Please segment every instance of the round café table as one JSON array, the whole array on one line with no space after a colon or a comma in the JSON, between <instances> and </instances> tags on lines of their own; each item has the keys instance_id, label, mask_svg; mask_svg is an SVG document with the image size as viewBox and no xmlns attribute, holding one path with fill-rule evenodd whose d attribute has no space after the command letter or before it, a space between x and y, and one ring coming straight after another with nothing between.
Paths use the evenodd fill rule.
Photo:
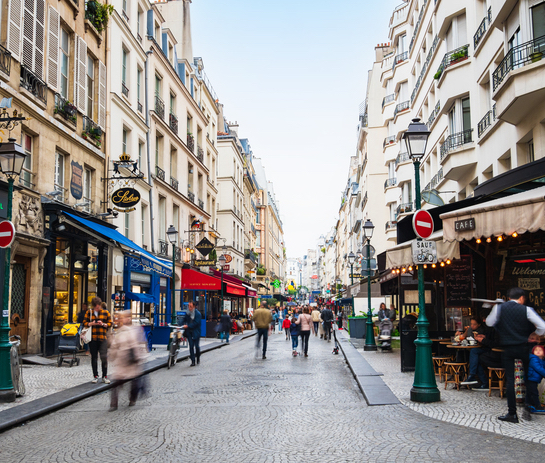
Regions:
<instances>
[{"instance_id":1,"label":"round caf\u00e9 table","mask_svg":"<svg viewBox=\"0 0 545 463\"><path fill-rule=\"evenodd\" d=\"M463 346L464 345L453 345L450 343L445 347L453 349L459 349L464 351L464 359L467 364L468 361L467 354L468 350L476 348L482 347L480 344Z\"/></svg>"}]
</instances>

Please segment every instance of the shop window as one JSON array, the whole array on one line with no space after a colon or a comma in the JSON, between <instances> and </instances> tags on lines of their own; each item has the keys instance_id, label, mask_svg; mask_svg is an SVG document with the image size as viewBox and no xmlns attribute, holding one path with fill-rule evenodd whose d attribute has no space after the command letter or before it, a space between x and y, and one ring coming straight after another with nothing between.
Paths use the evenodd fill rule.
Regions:
<instances>
[{"instance_id":1,"label":"shop window","mask_svg":"<svg viewBox=\"0 0 545 463\"><path fill-rule=\"evenodd\" d=\"M70 272L69 268L70 250L69 241L58 238L56 242L55 269L55 289L54 296L53 319L54 330L59 331L64 324L68 323L69 307Z\"/></svg>"},{"instance_id":2,"label":"shop window","mask_svg":"<svg viewBox=\"0 0 545 463\"><path fill-rule=\"evenodd\" d=\"M543 2L531 8L532 18L532 26L533 38L534 40L540 37L545 36L545 2Z\"/></svg>"}]
</instances>

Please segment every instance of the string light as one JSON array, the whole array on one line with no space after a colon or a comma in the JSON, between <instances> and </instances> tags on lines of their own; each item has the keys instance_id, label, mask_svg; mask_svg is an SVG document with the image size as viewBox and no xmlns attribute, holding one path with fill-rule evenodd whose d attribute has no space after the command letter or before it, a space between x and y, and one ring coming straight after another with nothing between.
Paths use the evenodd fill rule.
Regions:
<instances>
[{"instance_id":1,"label":"string light","mask_svg":"<svg viewBox=\"0 0 545 463\"><path fill-rule=\"evenodd\" d=\"M502 237L501 235L497 237L497 241L500 242L504 241L503 240L503 235Z\"/></svg>"},{"instance_id":2,"label":"string light","mask_svg":"<svg viewBox=\"0 0 545 463\"><path fill-rule=\"evenodd\" d=\"M492 241L490 237L489 236L486 240L487 243L490 243Z\"/></svg>"},{"instance_id":3,"label":"string light","mask_svg":"<svg viewBox=\"0 0 545 463\"><path fill-rule=\"evenodd\" d=\"M404 266L402 269L403 274L404 273L406 272L406 268Z\"/></svg>"},{"instance_id":4,"label":"string light","mask_svg":"<svg viewBox=\"0 0 545 463\"><path fill-rule=\"evenodd\" d=\"M446 262L447 265L450 265L451 264L451 260L449 258Z\"/></svg>"},{"instance_id":5,"label":"string light","mask_svg":"<svg viewBox=\"0 0 545 463\"><path fill-rule=\"evenodd\" d=\"M436 263L432 264L432 268L436 268L436 264L434 264Z\"/></svg>"},{"instance_id":6,"label":"string light","mask_svg":"<svg viewBox=\"0 0 545 463\"><path fill-rule=\"evenodd\" d=\"M480 238L478 238L477 240L476 238L476 243L478 244L482 244L480 243L482 242Z\"/></svg>"},{"instance_id":7,"label":"string light","mask_svg":"<svg viewBox=\"0 0 545 463\"><path fill-rule=\"evenodd\" d=\"M516 238L518 235L517 231L516 233L515 231L512 235L513 238Z\"/></svg>"},{"instance_id":8,"label":"string light","mask_svg":"<svg viewBox=\"0 0 545 463\"><path fill-rule=\"evenodd\" d=\"M410 265L408 268L409 271L412 271L413 269L412 265L411 267Z\"/></svg>"},{"instance_id":9,"label":"string light","mask_svg":"<svg viewBox=\"0 0 545 463\"><path fill-rule=\"evenodd\" d=\"M427 269L427 264L424 264L424 269Z\"/></svg>"},{"instance_id":10,"label":"string light","mask_svg":"<svg viewBox=\"0 0 545 463\"><path fill-rule=\"evenodd\" d=\"M444 261L443 263L442 261L440 264L441 267L444 267L445 265Z\"/></svg>"}]
</instances>

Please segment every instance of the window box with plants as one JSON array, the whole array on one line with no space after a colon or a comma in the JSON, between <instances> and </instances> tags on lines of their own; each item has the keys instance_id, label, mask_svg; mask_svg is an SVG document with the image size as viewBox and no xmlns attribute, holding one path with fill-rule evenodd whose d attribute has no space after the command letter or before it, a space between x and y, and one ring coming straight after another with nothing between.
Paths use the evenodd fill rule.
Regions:
<instances>
[{"instance_id":1,"label":"window box with plants","mask_svg":"<svg viewBox=\"0 0 545 463\"><path fill-rule=\"evenodd\" d=\"M61 116L65 119L75 124L77 120L77 110L76 106L71 103L70 101L65 99L56 93L54 114L57 114Z\"/></svg>"},{"instance_id":2,"label":"window box with plants","mask_svg":"<svg viewBox=\"0 0 545 463\"><path fill-rule=\"evenodd\" d=\"M98 127L92 127L82 132L82 136L85 140L90 141L91 141L99 148L101 148L101 144L102 130Z\"/></svg>"},{"instance_id":3,"label":"window box with plants","mask_svg":"<svg viewBox=\"0 0 545 463\"><path fill-rule=\"evenodd\" d=\"M114 10L114 6L112 5L100 3L101 2L91 0L85 2L85 18L94 28L98 34L102 34L103 30L106 28L110 17Z\"/></svg>"},{"instance_id":4,"label":"window box with plants","mask_svg":"<svg viewBox=\"0 0 545 463\"><path fill-rule=\"evenodd\" d=\"M266 275L266 271L265 267L264 267L260 265L257 269L256 272L258 276L262 276Z\"/></svg>"},{"instance_id":5,"label":"window box with plants","mask_svg":"<svg viewBox=\"0 0 545 463\"><path fill-rule=\"evenodd\" d=\"M454 53L450 56L450 64L451 66L460 62L468 58L468 49L469 48L465 47L460 50Z\"/></svg>"}]
</instances>

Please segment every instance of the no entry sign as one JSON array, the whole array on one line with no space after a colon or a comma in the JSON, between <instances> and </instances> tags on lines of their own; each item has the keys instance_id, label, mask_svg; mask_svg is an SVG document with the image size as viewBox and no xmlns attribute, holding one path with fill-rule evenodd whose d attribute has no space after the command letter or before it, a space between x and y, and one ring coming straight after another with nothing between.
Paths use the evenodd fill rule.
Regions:
<instances>
[{"instance_id":1,"label":"no entry sign","mask_svg":"<svg viewBox=\"0 0 545 463\"><path fill-rule=\"evenodd\" d=\"M433 219L430 213L424 210L418 210L413 216L413 227L415 234L419 237L423 239L428 239L432 234L434 230L434 224Z\"/></svg>"},{"instance_id":2,"label":"no entry sign","mask_svg":"<svg viewBox=\"0 0 545 463\"><path fill-rule=\"evenodd\" d=\"M15 235L15 228L12 222L7 220L0 223L0 248L5 248L9 247L13 243Z\"/></svg>"}]
</instances>

